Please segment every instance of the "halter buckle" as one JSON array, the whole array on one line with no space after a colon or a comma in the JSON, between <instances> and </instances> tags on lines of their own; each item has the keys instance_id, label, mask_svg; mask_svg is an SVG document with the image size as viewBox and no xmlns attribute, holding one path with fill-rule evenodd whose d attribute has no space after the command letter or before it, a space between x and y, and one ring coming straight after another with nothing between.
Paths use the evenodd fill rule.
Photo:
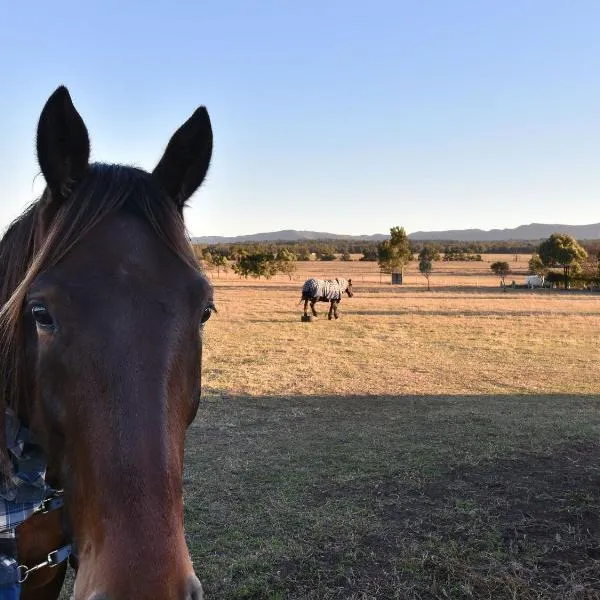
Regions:
<instances>
[{"instance_id":1,"label":"halter buckle","mask_svg":"<svg viewBox=\"0 0 600 600\"><path fill-rule=\"evenodd\" d=\"M47 566L53 568L65 561L71 553L72 547L70 544L48 553L46 560L38 564L28 568L26 565L19 565L18 569L19 577L19 583L25 582L30 573L34 572Z\"/></svg>"}]
</instances>

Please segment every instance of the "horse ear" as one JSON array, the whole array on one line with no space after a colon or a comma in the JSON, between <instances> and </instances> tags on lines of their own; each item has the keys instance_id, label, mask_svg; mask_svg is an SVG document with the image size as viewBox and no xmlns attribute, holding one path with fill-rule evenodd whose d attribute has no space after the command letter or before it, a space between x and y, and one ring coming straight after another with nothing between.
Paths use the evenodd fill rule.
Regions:
<instances>
[{"instance_id":1,"label":"horse ear","mask_svg":"<svg viewBox=\"0 0 600 600\"><path fill-rule=\"evenodd\" d=\"M213 145L213 137L210 119L206 108L202 106L198 108L190 118L173 134L161 159L153 171L153 175L176 205L179 211L182 211L186 201L191 197L204 180L210 164Z\"/></svg>"},{"instance_id":2,"label":"horse ear","mask_svg":"<svg viewBox=\"0 0 600 600\"><path fill-rule=\"evenodd\" d=\"M66 87L60 86L50 97L43 108L38 125L36 142L38 162L52 196L52 200L63 200L69 197L75 184L83 177L88 169L89 163L90 147L87 129L81 117L73 105L70 95Z\"/></svg>"}]
</instances>

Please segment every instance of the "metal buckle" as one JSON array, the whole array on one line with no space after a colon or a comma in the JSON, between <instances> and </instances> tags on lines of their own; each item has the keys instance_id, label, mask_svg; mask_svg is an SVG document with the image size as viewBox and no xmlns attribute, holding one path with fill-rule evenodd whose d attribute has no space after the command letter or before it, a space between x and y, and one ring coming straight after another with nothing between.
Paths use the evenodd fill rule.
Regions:
<instances>
[{"instance_id":1,"label":"metal buckle","mask_svg":"<svg viewBox=\"0 0 600 600\"><path fill-rule=\"evenodd\" d=\"M24 565L19 565L17 570L19 574L18 584L22 584L26 580L29 572L27 567Z\"/></svg>"},{"instance_id":2,"label":"metal buckle","mask_svg":"<svg viewBox=\"0 0 600 600\"><path fill-rule=\"evenodd\" d=\"M25 582L30 573L34 572L47 566L53 568L59 565L67 559L71 552L71 545L69 544L49 553L46 560L38 564L28 568L26 565L19 565L18 569L19 577L19 583Z\"/></svg>"},{"instance_id":3,"label":"metal buckle","mask_svg":"<svg viewBox=\"0 0 600 600\"><path fill-rule=\"evenodd\" d=\"M48 554L47 559L47 564L52 568L56 567L57 565L61 563L64 558L61 561L59 558L59 550L55 550Z\"/></svg>"},{"instance_id":4,"label":"metal buckle","mask_svg":"<svg viewBox=\"0 0 600 600\"><path fill-rule=\"evenodd\" d=\"M48 560L38 564L32 567L28 567L25 565L19 565L18 569L19 575L19 583L22 583L26 581L30 573L34 572L48 565L49 564Z\"/></svg>"},{"instance_id":5,"label":"metal buckle","mask_svg":"<svg viewBox=\"0 0 600 600\"><path fill-rule=\"evenodd\" d=\"M46 514L64 506L63 491L62 489L60 490L56 490L49 496L44 499L38 508L35 512L36 513Z\"/></svg>"}]
</instances>

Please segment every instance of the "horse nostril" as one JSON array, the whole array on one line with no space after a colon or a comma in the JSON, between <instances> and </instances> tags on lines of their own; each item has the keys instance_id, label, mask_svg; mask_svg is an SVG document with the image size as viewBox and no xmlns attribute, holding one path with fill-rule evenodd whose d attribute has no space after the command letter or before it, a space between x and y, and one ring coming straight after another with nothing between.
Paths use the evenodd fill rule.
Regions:
<instances>
[{"instance_id":1,"label":"horse nostril","mask_svg":"<svg viewBox=\"0 0 600 600\"><path fill-rule=\"evenodd\" d=\"M203 600L204 597L201 583L195 575L191 575L189 578L187 588L187 595L185 596L185 600Z\"/></svg>"}]
</instances>

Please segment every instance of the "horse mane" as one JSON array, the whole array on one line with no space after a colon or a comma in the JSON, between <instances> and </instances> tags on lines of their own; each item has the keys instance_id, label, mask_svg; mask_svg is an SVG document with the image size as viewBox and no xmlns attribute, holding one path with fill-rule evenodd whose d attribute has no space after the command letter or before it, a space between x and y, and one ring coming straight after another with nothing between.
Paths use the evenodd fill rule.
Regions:
<instances>
[{"instance_id":1,"label":"horse mane","mask_svg":"<svg viewBox=\"0 0 600 600\"><path fill-rule=\"evenodd\" d=\"M9 457L6 452L6 434L4 428L4 414L7 406L18 413L19 407L27 407L30 400L27 396L31 391L26 372L25 332L22 318L27 292L33 281L47 269L55 265L97 225L106 217L121 210L125 210L147 221L166 246L192 268L199 269L182 217L175 204L160 188L149 173L133 167L96 163L89 166L89 171L70 196L58 209L43 239L40 239L41 215L52 199L48 190L11 224L0 242L0 478L9 478L12 471Z\"/></svg>"}]
</instances>

